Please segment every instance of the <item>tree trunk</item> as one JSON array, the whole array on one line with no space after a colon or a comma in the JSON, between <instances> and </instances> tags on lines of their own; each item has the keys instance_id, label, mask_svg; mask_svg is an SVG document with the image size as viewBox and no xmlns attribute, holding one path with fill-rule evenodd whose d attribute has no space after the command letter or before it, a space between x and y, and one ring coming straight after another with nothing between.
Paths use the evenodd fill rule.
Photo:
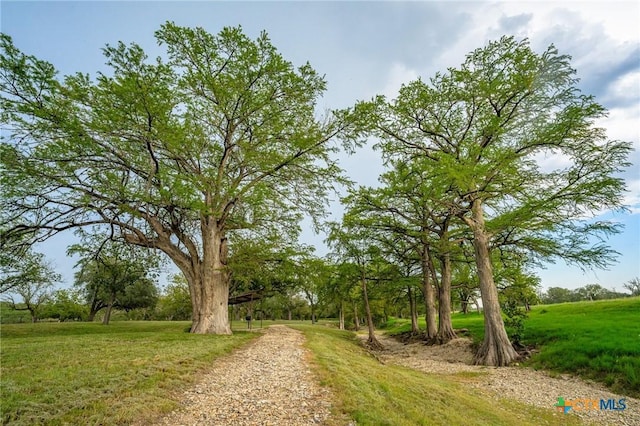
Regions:
<instances>
[{"instance_id":1,"label":"tree trunk","mask_svg":"<svg viewBox=\"0 0 640 426\"><path fill-rule=\"evenodd\" d=\"M288 311L288 315L287 318L290 322L292 319L292 311L289 307Z\"/></svg>"},{"instance_id":2,"label":"tree trunk","mask_svg":"<svg viewBox=\"0 0 640 426\"><path fill-rule=\"evenodd\" d=\"M474 238L473 242L480 285L480 290L484 315L484 339L474 359L475 364L498 366L505 366L518 358L517 352L513 349L506 332L501 314L497 290L493 278L489 247L489 239L485 229L483 212L481 200L477 199L472 202L472 218L465 218L465 222L471 227Z\"/></svg>"},{"instance_id":3,"label":"tree trunk","mask_svg":"<svg viewBox=\"0 0 640 426\"><path fill-rule=\"evenodd\" d=\"M356 332L359 331L360 326L360 322L358 314L357 302L354 302L354 320L355 330Z\"/></svg>"},{"instance_id":4,"label":"tree trunk","mask_svg":"<svg viewBox=\"0 0 640 426\"><path fill-rule=\"evenodd\" d=\"M344 331L345 327L344 306L344 302L342 301L340 302L339 313L339 329Z\"/></svg>"},{"instance_id":5,"label":"tree trunk","mask_svg":"<svg viewBox=\"0 0 640 426\"><path fill-rule=\"evenodd\" d=\"M446 253L440 256L440 261L442 267L440 285L438 288L439 302L439 315L438 330L435 341L439 344L444 344L457 337L454 331L451 320L451 262L449 253Z\"/></svg>"},{"instance_id":6,"label":"tree trunk","mask_svg":"<svg viewBox=\"0 0 640 426\"><path fill-rule=\"evenodd\" d=\"M195 284L201 288L200 294L192 302L193 309L192 324L190 332L197 334L232 334L229 322L228 309L229 281L222 276L224 274L212 274L205 280L203 279L199 285Z\"/></svg>"},{"instance_id":7,"label":"tree trunk","mask_svg":"<svg viewBox=\"0 0 640 426\"><path fill-rule=\"evenodd\" d=\"M193 273L191 277L187 277L190 286L193 311L191 333L200 334L232 334L229 320L228 305L230 277L227 267L227 241L223 234L217 227L213 218L207 218L202 220L203 248L202 262L196 267L192 269Z\"/></svg>"},{"instance_id":8,"label":"tree trunk","mask_svg":"<svg viewBox=\"0 0 640 426\"><path fill-rule=\"evenodd\" d=\"M97 311L94 311L93 309L91 310L90 310L87 321L89 322L93 322L97 313Z\"/></svg>"},{"instance_id":9,"label":"tree trunk","mask_svg":"<svg viewBox=\"0 0 640 426\"><path fill-rule=\"evenodd\" d=\"M421 258L423 293L425 301L425 305L426 311L425 315L426 323L426 329L425 336L428 340L435 338L437 333L436 318L435 296L433 287L430 281L429 254L428 245L423 243L423 249L421 253Z\"/></svg>"},{"instance_id":10,"label":"tree trunk","mask_svg":"<svg viewBox=\"0 0 640 426\"><path fill-rule=\"evenodd\" d=\"M463 295L461 298L461 309L462 313L466 315L468 313L469 305L469 301L467 297L466 299L466 295Z\"/></svg>"},{"instance_id":11,"label":"tree trunk","mask_svg":"<svg viewBox=\"0 0 640 426\"><path fill-rule=\"evenodd\" d=\"M419 333L418 319L416 309L415 296L410 285L407 288L410 308L411 320L411 333Z\"/></svg>"},{"instance_id":12,"label":"tree trunk","mask_svg":"<svg viewBox=\"0 0 640 426\"><path fill-rule=\"evenodd\" d=\"M368 328L368 336L367 345L372 349L378 350L383 348L382 344L379 342L375 336L375 332L372 315L371 313L367 290L366 279L363 275L361 278L361 283L363 292L363 296L365 307L366 316Z\"/></svg>"},{"instance_id":13,"label":"tree trunk","mask_svg":"<svg viewBox=\"0 0 640 426\"><path fill-rule=\"evenodd\" d=\"M110 302L106 307L106 308L102 323L104 325L108 325L109 323L112 310L113 306L113 302Z\"/></svg>"},{"instance_id":14,"label":"tree trunk","mask_svg":"<svg viewBox=\"0 0 640 426\"><path fill-rule=\"evenodd\" d=\"M94 288L91 297L91 303L90 310L88 318L88 322L93 322L98 311L104 307L98 300L97 294L98 290L97 286L94 286Z\"/></svg>"}]
</instances>

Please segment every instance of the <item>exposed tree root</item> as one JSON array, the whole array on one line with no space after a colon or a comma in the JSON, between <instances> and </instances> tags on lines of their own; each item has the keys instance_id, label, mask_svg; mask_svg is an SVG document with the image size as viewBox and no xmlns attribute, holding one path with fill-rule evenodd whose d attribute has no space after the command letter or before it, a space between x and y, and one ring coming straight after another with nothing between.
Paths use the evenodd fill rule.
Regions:
<instances>
[{"instance_id":1,"label":"exposed tree root","mask_svg":"<svg viewBox=\"0 0 640 426\"><path fill-rule=\"evenodd\" d=\"M372 351L380 351L384 350L384 346L373 336L370 336L366 342L364 344L367 348L368 349Z\"/></svg>"},{"instance_id":2,"label":"exposed tree root","mask_svg":"<svg viewBox=\"0 0 640 426\"><path fill-rule=\"evenodd\" d=\"M510 344L504 345L500 345L496 344L490 340L485 339L485 341L480 346L474 357L474 364L477 365L500 366L507 366L512 362L520 359L520 356Z\"/></svg>"}]
</instances>

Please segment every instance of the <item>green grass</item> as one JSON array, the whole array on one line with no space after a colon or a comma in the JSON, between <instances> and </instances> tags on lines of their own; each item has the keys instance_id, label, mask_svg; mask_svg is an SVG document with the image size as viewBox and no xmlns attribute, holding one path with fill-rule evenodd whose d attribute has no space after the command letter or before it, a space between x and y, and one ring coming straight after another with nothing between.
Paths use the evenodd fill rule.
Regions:
<instances>
[{"instance_id":1,"label":"green grass","mask_svg":"<svg viewBox=\"0 0 640 426\"><path fill-rule=\"evenodd\" d=\"M258 319L252 321L251 330L259 330L262 328L266 328L270 326L275 324L288 325L312 325L310 320L304 320L306 321L298 320L265 320L261 321ZM233 331L244 331L248 330L247 323L246 321L242 320L239 321L233 320L231 326ZM333 325L337 326L338 321L331 319L322 319L318 321L317 320L316 325Z\"/></svg>"},{"instance_id":2,"label":"green grass","mask_svg":"<svg viewBox=\"0 0 640 426\"><path fill-rule=\"evenodd\" d=\"M536 368L542 368L558 372L575 374L585 378L602 382L614 391L636 397L640 397L640 297L621 299L534 306L525 322L524 343L537 348L540 352L534 355L526 364ZM484 333L482 316L474 312L466 315L453 314L453 324L455 328L468 328L475 341L481 341ZM410 325L407 320L395 320L387 327L388 333L395 334L410 330Z\"/></svg>"},{"instance_id":3,"label":"green grass","mask_svg":"<svg viewBox=\"0 0 640 426\"><path fill-rule=\"evenodd\" d=\"M497 401L463 384L474 377L456 377L428 374L398 366L381 364L357 343L354 334L326 327L296 326L307 336L307 345L314 354L314 362L323 385L329 386L338 399L336 403L339 416L345 414L355 420L358 425L392 426L415 425L523 425L560 424L564 425L579 424L578 420L553 411L535 408L509 400L506 394L504 400Z\"/></svg>"},{"instance_id":4,"label":"green grass","mask_svg":"<svg viewBox=\"0 0 640 426\"><path fill-rule=\"evenodd\" d=\"M189 322L115 322L108 326L92 323L46 323L1 325L0 378L2 424L25 425L54 425L73 424L116 425L152 419L177 407L175 399L179 391L195 380L198 372L206 369L214 359L249 341L257 334L239 332L231 336L207 336L186 334Z\"/></svg>"},{"instance_id":5,"label":"green grass","mask_svg":"<svg viewBox=\"0 0 640 426\"><path fill-rule=\"evenodd\" d=\"M143 424L175 408L180 390L193 383L198 372L205 371L214 359L249 341L257 334L242 332L247 323L233 323L234 336L207 336L186 334L189 322L115 322L107 327L94 323L3 324L0 329L0 408L2 424L29 425L95 424L108 425L138 423ZM516 424L566 424L575 420L548 410L541 410L507 400L497 401L463 384L477 377L432 375L393 365L382 365L357 343L353 334L324 326L310 326L308 322L287 322L304 331L319 374L325 384L333 388L339 412L356 420L359 425ZM590 302L535 307L525 325L526 343L538 345L541 350L529 363L534 366L596 378L629 395L637 394L640 365L640 297L612 301ZM454 316L454 327L468 328L477 340L482 338L482 317L475 314ZM390 332L395 333L409 327L402 319L388 323ZM273 322L263 321L265 327Z\"/></svg>"},{"instance_id":6,"label":"green grass","mask_svg":"<svg viewBox=\"0 0 640 426\"><path fill-rule=\"evenodd\" d=\"M640 393L640 297L625 299L561 304L535 307L531 312L525 324L525 343L537 345L541 352L531 360L530 366L572 373L602 382L615 391L638 397Z\"/></svg>"}]
</instances>

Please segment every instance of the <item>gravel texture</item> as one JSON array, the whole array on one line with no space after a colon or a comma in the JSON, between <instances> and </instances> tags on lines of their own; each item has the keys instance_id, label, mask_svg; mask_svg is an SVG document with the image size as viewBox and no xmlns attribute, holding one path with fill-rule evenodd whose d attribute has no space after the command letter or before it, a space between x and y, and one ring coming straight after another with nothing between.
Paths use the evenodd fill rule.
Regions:
<instances>
[{"instance_id":1,"label":"gravel texture","mask_svg":"<svg viewBox=\"0 0 640 426\"><path fill-rule=\"evenodd\" d=\"M309 355L306 349L302 347L304 340L302 333L284 326L271 326L255 341L227 357L217 360L212 368L195 387L186 392L182 398L182 408L171 413L160 421L158 425L170 426L185 425L317 425L329 422L332 397L328 390L317 385L306 360Z\"/></svg>"},{"instance_id":2,"label":"gravel texture","mask_svg":"<svg viewBox=\"0 0 640 426\"><path fill-rule=\"evenodd\" d=\"M256 341L226 357L216 361L212 368L196 386L184 393L181 400L182 407L160 420L157 426L200 425L292 425L344 424L355 425L353 421L331 417L332 396L329 390L318 385L307 363L308 351L302 346L304 339L302 333L284 326L270 326ZM551 376L544 372L518 366L497 368L471 365L472 358L471 341L464 338L456 339L443 346L427 346L422 343L406 344L380 334L378 338L386 349L375 354L382 362L396 364L433 374L455 375L469 386L471 391L486 395L499 401L513 400L552 410L559 396L568 399L587 398L596 400L625 398L627 409L621 412L596 410L574 411L567 415L581 416L587 423L606 425L640 426L640 400L612 393L601 385L566 375Z\"/></svg>"},{"instance_id":3,"label":"gravel texture","mask_svg":"<svg viewBox=\"0 0 640 426\"><path fill-rule=\"evenodd\" d=\"M498 400L517 400L527 404L554 410L559 396L569 400L581 398L596 399L613 399L617 402L620 398L625 398L627 408L623 411L587 410L579 411L571 410L570 415L578 415L588 422L600 425L611 425L640 426L640 400L613 393L600 384L586 381L567 375L551 376L545 372L517 366L500 368L472 365L472 357L471 340L464 338L456 339L443 346L427 346L422 343L412 343L406 344L380 334L378 338L385 348L382 352L376 353L381 362L397 364L429 373L452 375L459 374L477 392L488 395Z\"/></svg>"}]
</instances>

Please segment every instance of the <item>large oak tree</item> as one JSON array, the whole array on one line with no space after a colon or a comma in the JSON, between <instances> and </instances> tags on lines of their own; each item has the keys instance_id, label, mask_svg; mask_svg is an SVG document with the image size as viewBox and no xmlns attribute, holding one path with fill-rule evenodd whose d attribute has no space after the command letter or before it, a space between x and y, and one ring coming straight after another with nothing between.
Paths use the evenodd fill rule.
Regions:
<instances>
[{"instance_id":1,"label":"large oak tree","mask_svg":"<svg viewBox=\"0 0 640 426\"><path fill-rule=\"evenodd\" d=\"M80 73L59 78L53 65L18 51L8 36L1 35L0 79L2 127L9 130L1 146L2 239L5 249L14 241L38 242L61 231L98 224L108 227L112 235L134 245L161 250L176 264L188 281L193 309L192 333L231 334L227 313L230 276L227 259L234 230L249 229L256 234L263 230L296 228L302 211L317 217L323 212L325 197L340 173L329 157L332 137L339 131L340 121L333 113L322 119L316 118L316 101L327 85L308 63L296 68L282 57L264 33L253 41L238 28L225 28L215 36L200 28L184 28L168 22L155 33L158 43L166 48L165 58L149 59L140 45L120 43L103 49L110 73L98 73L95 79Z\"/></svg>"}]
</instances>

